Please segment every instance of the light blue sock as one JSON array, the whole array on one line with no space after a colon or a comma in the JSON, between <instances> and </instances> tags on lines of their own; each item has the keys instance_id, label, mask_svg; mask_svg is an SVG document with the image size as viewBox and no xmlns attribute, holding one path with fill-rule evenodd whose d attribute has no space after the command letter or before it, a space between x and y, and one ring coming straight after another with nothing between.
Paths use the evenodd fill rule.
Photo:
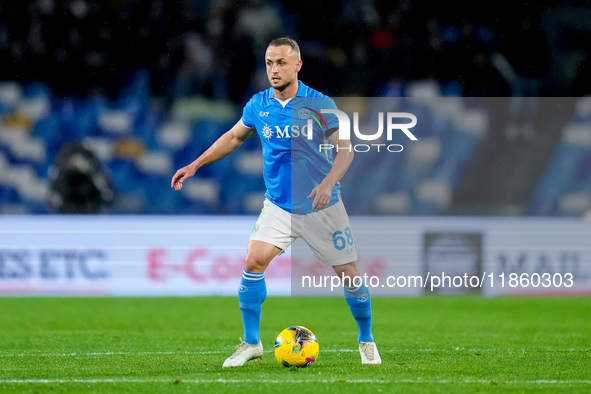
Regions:
<instances>
[{"instance_id":1,"label":"light blue sock","mask_svg":"<svg viewBox=\"0 0 591 394\"><path fill-rule=\"evenodd\" d=\"M358 326L359 331L358 342L372 342L374 341L372 333L371 302L368 289L363 283L360 287L346 286L344 288L345 298L350 308L352 314Z\"/></svg>"},{"instance_id":2,"label":"light blue sock","mask_svg":"<svg viewBox=\"0 0 591 394\"><path fill-rule=\"evenodd\" d=\"M267 293L264 273L255 273L249 272L244 269L238 295L239 305L242 315L244 331L244 336L243 340L248 343L254 345L259 343L260 339L260 320L263 302L266 298Z\"/></svg>"}]
</instances>

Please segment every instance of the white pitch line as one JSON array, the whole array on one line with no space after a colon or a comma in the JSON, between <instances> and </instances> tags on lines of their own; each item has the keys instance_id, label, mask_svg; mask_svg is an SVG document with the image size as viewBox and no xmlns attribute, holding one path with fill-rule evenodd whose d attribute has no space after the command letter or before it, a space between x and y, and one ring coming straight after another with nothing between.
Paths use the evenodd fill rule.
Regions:
<instances>
[{"instance_id":1,"label":"white pitch line","mask_svg":"<svg viewBox=\"0 0 591 394\"><path fill-rule=\"evenodd\" d=\"M96 352L78 353L74 352L70 353L8 353L0 354L0 357L77 357L107 356L120 355L128 356L161 355L198 355L221 354L231 353L231 349L227 350L211 351L197 351L193 352L189 351L179 352L168 351L156 352ZM349 349L322 349L322 352L338 353L357 352L357 350ZM274 350L266 350L265 353L270 353Z\"/></svg>"},{"instance_id":2,"label":"white pitch line","mask_svg":"<svg viewBox=\"0 0 591 394\"><path fill-rule=\"evenodd\" d=\"M242 234L249 234L252 230L246 230L242 231L236 230L0 230L0 234L159 234L214 234L219 235Z\"/></svg>"},{"instance_id":3,"label":"white pitch line","mask_svg":"<svg viewBox=\"0 0 591 394\"><path fill-rule=\"evenodd\" d=\"M95 250L99 249L108 251L115 250L144 250L151 248L147 246L81 246L61 245L43 246L28 246L24 247L14 246L8 246L0 245L0 249L7 250L85 250ZM191 245L187 246L174 246L166 247L167 250L189 250L196 249L219 250L246 250L245 246L202 246Z\"/></svg>"},{"instance_id":4,"label":"white pitch line","mask_svg":"<svg viewBox=\"0 0 591 394\"><path fill-rule=\"evenodd\" d=\"M543 379L535 380L505 380L485 379L467 379L463 380L441 379L402 379L398 380L370 379L348 379L344 380L332 379L287 380L267 379L220 379L178 379L178 383L211 384L217 383L230 384L255 383L288 384L317 383L342 383L357 384L361 383L390 384L404 383L411 384L489 384L494 381L498 384L526 384L549 385L569 385L573 384L590 385L591 380L582 380L578 379L566 380ZM87 384L92 383L147 383L151 384L156 383L176 383L175 378L159 379L146 379L132 378L108 379L103 379L0 379L0 384L56 384L79 383Z\"/></svg>"},{"instance_id":5,"label":"white pitch line","mask_svg":"<svg viewBox=\"0 0 591 394\"><path fill-rule=\"evenodd\" d=\"M79 353L75 352L69 353L0 353L0 357L81 357L104 356L115 356L119 355L128 356L170 355L196 355L227 354L232 349L226 350L202 351L166 351L144 352L91 352ZM382 352L434 352L455 352L459 351L466 352L531 352L535 351L556 352L591 351L591 348L545 348L537 349L515 348L506 348L502 349L498 348L469 348L453 347L455 348L443 349L424 348L416 349L383 349ZM357 352L357 349L321 349L321 352L336 353L342 353ZM270 353L274 350L265 350L264 353Z\"/></svg>"},{"instance_id":6,"label":"white pitch line","mask_svg":"<svg viewBox=\"0 0 591 394\"><path fill-rule=\"evenodd\" d=\"M249 234L252 228L247 226L248 228L244 230L141 230L137 229L123 230L97 230L93 229L89 230L76 229L72 230L10 230L0 229L0 234L195 234L236 235ZM514 232L492 231L487 233L493 235L573 235L590 236L591 232L584 231L580 232L556 232L540 231L534 232L530 231ZM384 232L368 231L357 231L356 234L361 235L419 235L423 233L420 229L415 231L388 231ZM256 217L253 219L256 221Z\"/></svg>"}]
</instances>

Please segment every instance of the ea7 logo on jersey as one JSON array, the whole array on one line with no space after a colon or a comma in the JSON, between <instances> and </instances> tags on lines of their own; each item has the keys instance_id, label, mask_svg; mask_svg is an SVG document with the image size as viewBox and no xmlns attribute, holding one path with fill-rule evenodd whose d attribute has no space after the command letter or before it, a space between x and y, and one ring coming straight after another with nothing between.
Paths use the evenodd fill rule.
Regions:
<instances>
[{"instance_id":1,"label":"ea7 logo on jersey","mask_svg":"<svg viewBox=\"0 0 591 394\"><path fill-rule=\"evenodd\" d=\"M262 117L267 117L269 114L269 112L260 111L259 116Z\"/></svg>"}]
</instances>

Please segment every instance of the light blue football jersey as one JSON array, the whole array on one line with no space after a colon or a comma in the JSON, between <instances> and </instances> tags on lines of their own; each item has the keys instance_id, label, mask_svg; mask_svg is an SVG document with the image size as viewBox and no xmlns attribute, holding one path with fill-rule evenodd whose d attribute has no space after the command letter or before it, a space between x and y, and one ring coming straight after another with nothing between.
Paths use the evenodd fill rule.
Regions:
<instances>
[{"instance_id":1,"label":"light blue football jersey","mask_svg":"<svg viewBox=\"0 0 591 394\"><path fill-rule=\"evenodd\" d=\"M321 114L321 109L337 109L334 100L300 82L296 96L284 104L274 97L274 89L270 88L253 96L243 109L242 123L247 127L256 129L261 140L264 164L264 178L267 189L265 196L270 201L288 212L303 214L313 212L312 205L313 199L307 199L313 188L322 182L331 169L333 164L332 149L321 149L321 144L329 143L326 136L338 129L338 120L334 114ZM333 188L329 207L340 200L340 183ZM313 127L313 137L308 139L309 125Z\"/></svg>"}]
</instances>

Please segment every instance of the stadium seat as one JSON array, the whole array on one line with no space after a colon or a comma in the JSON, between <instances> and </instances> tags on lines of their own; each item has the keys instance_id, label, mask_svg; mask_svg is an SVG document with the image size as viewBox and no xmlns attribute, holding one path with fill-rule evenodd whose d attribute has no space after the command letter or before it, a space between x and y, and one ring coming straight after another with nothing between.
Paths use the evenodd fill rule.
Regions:
<instances>
[{"instance_id":1,"label":"stadium seat","mask_svg":"<svg viewBox=\"0 0 591 394\"><path fill-rule=\"evenodd\" d=\"M135 161L137 168L146 174L153 174L159 176L164 176L168 177L173 175L173 161L171 156L168 152L162 151L145 151L137 157Z\"/></svg>"},{"instance_id":2,"label":"stadium seat","mask_svg":"<svg viewBox=\"0 0 591 394\"><path fill-rule=\"evenodd\" d=\"M581 216L591 209L591 195L587 192L579 192L577 193L567 193L561 196L558 202L558 212L560 215L573 216Z\"/></svg>"},{"instance_id":3,"label":"stadium seat","mask_svg":"<svg viewBox=\"0 0 591 394\"><path fill-rule=\"evenodd\" d=\"M437 212L430 211L428 214L439 213L451 205L453 191L452 190L452 186L447 182L442 180L426 179L417 184L415 191L415 198L418 203L425 203L424 207L430 207L434 205L437 209Z\"/></svg>"},{"instance_id":4,"label":"stadium seat","mask_svg":"<svg viewBox=\"0 0 591 394\"><path fill-rule=\"evenodd\" d=\"M220 187L217 181L210 179L197 177L186 183L180 193L182 196L181 204L190 205L184 209L187 213L200 214L214 214L220 207Z\"/></svg>"},{"instance_id":5,"label":"stadium seat","mask_svg":"<svg viewBox=\"0 0 591 394\"><path fill-rule=\"evenodd\" d=\"M382 193L376 196L372 203L373 206L370 213L381 215L404 215L409 213L412 202L408 193L400 191L401 192L387 193Z\"/></svg>"},{"instance_id":6,"label":"stadium seat","mask_svg":"<svg viewBox=\"0 0 591 394\"><path fill-rule=\"evenodd\" d=\"M227 126L223 123L217 120L204 120L195 123L193 128L193 132L192 139L197 141L202 144L208 147L214 143L222 134L228 130Z\"/></svg>"},{"instance_id":7,"label":"stadium seat","mask_svg":"<svg viewBox=\"0 0 591 394\"><path fill-rule=\"evenodd\" d=\"M572 119L573 123L586 123L591 122L591 95L586 97L582 97L577 100L575 107L575 112Z\"/></svg>"},{"instance_id":8,"label":"stadium seat","mask_svg":"<svg viewBox=\"0 0 591 394\"><path fill-rule=\"evenodd\" d=\"M405 168L421 171L429 170L439 159L442 153L442 146L439 139L432 137L421 138L421 139L419 144L409 144L408 148L404 150L406 154L404 160Z\"/></svg>"},{"instance_id":9,"label":"stadium seat","mask_svg":"<svg viewBox=\"0 0 591 394\"><path fill-rule=\"evenodd\" d=\"M116 136L123 136L131 134L134 120L132 115L124 110L113 109L109 109L100 113L97 121L100 129L103 133L110 134Z\"/></svg>"},{"instance_id":10,"label":"stadium seat","mask_svg":"<svg viewBox=\"0 0 591 394\"><path fill-rule=\"evenodd\" d=\"M142 189L142 174L136 167L133 161L125 159L113 159L107 166L110 178L114 183L117 193L122 194L131 193Z\"/></svg>"},{"instance_id":11,"label":"stadium seat","mask_svg":"<svg viewBox=\"0 0 591 394\"><path fill-rule=\"evenodd\" d=\"M39 97L45 97L51 99L53 95L49 86L45 82L39 81L33 81L25 84L22 88L22 95L24 98Z\"/></svg>"},{"instance_id":12,"label":"stadium seat","mask_svg":"<svg viewBox=\"0 0 591 394\"><path fill-rule=\"evenodd\" d=\"M253 191L246 193L243 197L243 209L246 214L257 215L260 213L263 207L265 192L264 190L256 190L258 191Z\"/></svg>"},{"instance_id":13,"label":"stadium seat","mask_svg":"<svg viewBox=\"0 0 591 394\"><path fill-rule=\"evenodd\" d=\"M63 98L54 101L54 106L56 109L53 113L57 115L60 122L60 130L63 142L69 141L85 137L94 134L94 127L96 123L96 116L92 110L87 105L73 98Z\"/></svg>"},{"instance_id":14,"label":"stadium seat","mask_svg":"<svg viewBox=\"0 0 591 394\"><path fill-rule=\"evenodd\" d=\"M151 89L150 82L151 78L149 70L145 69L139 69L131 72L122 84L117 96L117 101L121 103L125 102L127 98L134 97L147 103L150 99Z\"/></svg>"},{"instance_id":15,"label":"stadium seat","mask_svg":"<svg viewBox=\"0 0 591 394\"><path fill-rule=\"evenodd\" d=\"M441 82L440 85L441 96L446 97L458 97L462 96L462 87L458 82L452 81L448 81L444 82Z\"/></svg>"},{"instance_id":16,"label":"stadium seat","mask_svg":"<svg viewBox=\"0 0 591 394\"><path fill-rule=\"evenodd\" d=\"M420 80L414 81L407 83L405 92L408 97L422 98L421 99L425 98L440 97L441 93L440 87L438 82L432 79L428 79L426 80Z\"/></svg>"},{"instance_id":17,"label":"stadium seat","mask_svg":"<svg viewBox=\"0 0 591 394\"><path fill-rule=\"evenodd\" d=\"M17 82L2 82L0 85L0 115L3 115L13 110L22 97L22 89L21 85Z\"/></svg>"},{"instance_id":18,"label":"stadium seat","mask_svg":"<svg viewBox=\"0 0 591 394\"><path fill-rule=\"evenodd\" d=\"M31 199L23 199L22 205L26 210L27 214L45 214L49 213L44 199L33 198Z\"/></svg>"},{"instance_id":19,"label":"stadium seat","mask_svg":"<svg viewBox=\"0 0 591 394\"><path fill-rule=\"evenodd\" d=\"M583 152L573 147L561 146L548 166L545 173L534 194L532 205L531 214L543 215L556 214L555 210L559 196L565 192L571 183L583 157Z\"/></svg>"},{"instance_id":20,"label":"stadium seat","mask_svg":"<svg viewBox=\"0 0 591 394\"><path fill-rule=\"evenodd\" d=\"M62 142L62 137L60 131L60 123L58 117L52 114L38 121L35 125L32 132L32 136L40 139L44 141L46 145L47 151L53 153L57 152Z\"/></svg>"},{"instance_id":21,"label":"stadium seat","mask_svg":"<svg viewBox=\"0 0 591 394\"><path fill-rule=\"evenodd\" d=\"M7 185L0 184L0 205L21 203L21 199L19 193L14 187Z\"/></svg>"},{"instance_id":22,"label":"stadium seat","mask_svg":"<svg viewBox=\"0 0 591 394\"><path fill-rule=\"evenodd\" d=\"M591 111L591 105L587 97L578 100L571 122L566 125L562 131L560 144L555 150L553 158L547 166L541 179L534 193L528 208L528 215L582 214L586 203L585 194L590 195L591 191L587 187L591 178L591 171L588 167L591 163L591 133L589 133L589 125L585 118Z\"/></svg>"},{"instance_id":23,"label":"stadium seat","mask_svg":"<svg viewBox=\"0 0 591 394\"><path fill-rule=\"evenodd\" d=\"M191 128L189 122L177 121L167 121L160 125L156 133L156 140L160 145L173 151L177 151L186 147L190 143L192 135Z\"/></svg>"},{"instance_id":24,"label":"stadium seat","mask_svg":"<svg viewBox=\"0 0 591 394\"><path fill-rule=\"evenodd\" d=\"M236 157L234 164L236 171L242 174L255 177L261 177L263 173L264 162L262 156L260 152L243 152L239 153L235 153Z\"/></svg>"},{"instance_id":25,"label":"stadium seat","mask_svg":"<svg viewBox=\"0 0 591 394\"><path fill-rule=\"evenodd\" d=\"M261 197L261 202L264 198L265 185L262 177L244 176L236 176L226 180L221 189L221 200L224 212L241 214L248 213L253 213L246 210L245 197L248 193L255 192L259 192Z\"/></svg>"}]
</instances>

